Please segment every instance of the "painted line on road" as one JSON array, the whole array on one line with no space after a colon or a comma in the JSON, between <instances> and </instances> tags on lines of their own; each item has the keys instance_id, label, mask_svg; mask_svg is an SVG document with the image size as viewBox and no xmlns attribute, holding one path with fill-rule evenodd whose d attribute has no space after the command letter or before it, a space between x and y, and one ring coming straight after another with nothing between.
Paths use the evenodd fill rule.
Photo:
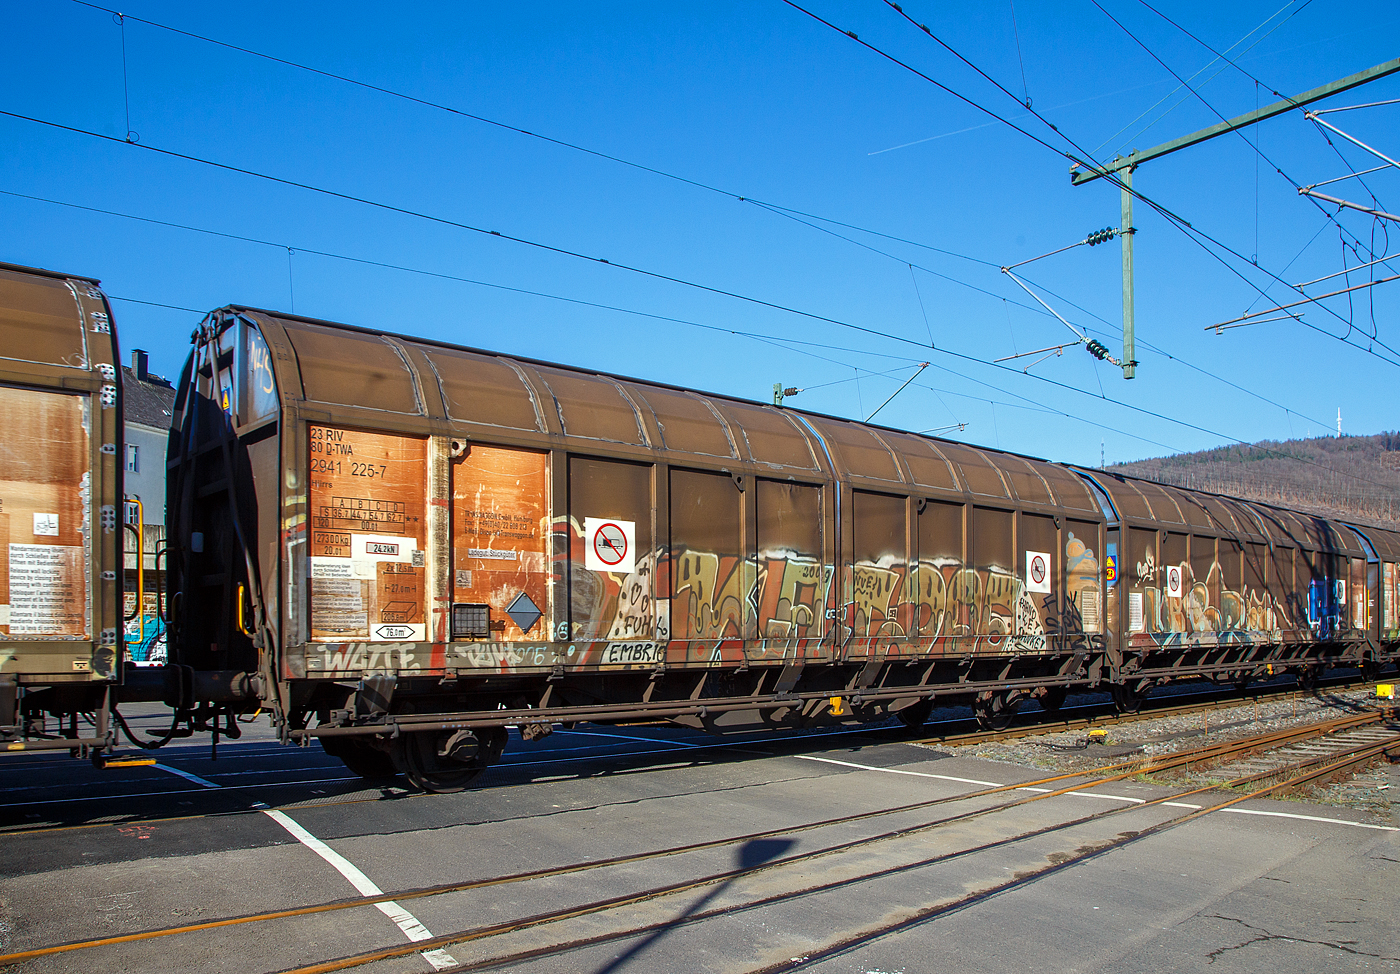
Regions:
<instances>
[{"instance_id":1,"label":"painted line on road","mask_svg":"<svg viewBox=\"0 0 1400 974\"><path fill-rule=\"evenodd\" d=\"M1349 826L1375 830L1400 832L1400 827L1374 824L1328 817L1282 812L1229 807L1221 810L1226 813L1240 814L1262 817L1273 817ZM797 755L802 759L833 764L855 769L930 778L955 782L995 787L1006 787L998 783L920 772L872 766L807 755ZM1133 797L1090 792L1073 792L1066 796L1112 800L1144 805L1148 800ZM1182 802L1168 801L1157 803L1163 806L1197 810L1205 806ZM1047 793L1050 789L1035 787L1025 787L1018 790Z\"/></svg>"},{"instance_id":2,"label":"painted line on road","mask_svg":"<svg viewBox=\"0 0 1400 974\"><path fill-rule=\"evenodd\" d=\"M312 834L288 815L278 810L254 806L280 825L290 834L334 868L363 896L383 896L383 891L359 869ZM383 913L398 926L407 938L414 942L431 939L433 935L416 917L393 900L374 904ZM447 950L437 949L423 952L421 956L437 971L458 966L458 962Z\"/></svg>"},{"instance_id":3,"label":"painted line on road","mask_svg":"<svg viewBox=\"0 0 1400 974\"><path fill-rule=\"evenodd\" d=\"M175 775L206 788L221 788L222 786L206 779L188 772L177 769L164 764L158 763L152 766L159 770Z\"/></svg>"},{"instance_id":4,"label":"painted line on road","mask_svg":"<svg viewBox=\"0 0 1400 974\"><path fill-rule=\"evenodd\" d=\"M1282 818L1324 823L1345 825L1360 828L1395 832L1400 831L1400 827L1374 824L1327 817L1306 815L1293 813L1247 809L1232 807L1222 810L1229 813L1257 816Z\"/></svg>"},{"instance_id":5,"label":"painted line on road","mask_svg":"<svg viewBox=\"0 0 1400 974\"><path fill-rule=\"evenodd\" d=\"M987 787L1003 787L1000 783L937 774L871 766L810 755L796 755L799 759L825 763L857 769L928 778ZM1050 789L1024 789L1047 791Z\"/></svg>"}]
</instances>

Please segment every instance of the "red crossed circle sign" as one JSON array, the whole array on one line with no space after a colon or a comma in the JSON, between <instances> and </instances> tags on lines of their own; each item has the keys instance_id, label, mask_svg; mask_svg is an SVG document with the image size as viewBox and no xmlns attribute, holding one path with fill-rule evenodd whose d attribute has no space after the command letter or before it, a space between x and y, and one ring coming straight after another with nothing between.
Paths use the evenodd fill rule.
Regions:
<instances>
[{"instance_id":1,"label":"red crossed circle sign","mask_svg":"<svg viewBox=\"0 0 1400 974\"><path fill-rule=\"evenodd\" d=\"M1047 574L1047 566L1043 557L1037 555L1032 557L1030 569L1031 579L1034 584L1038 585L1044 582Z\"/></svg>"},{"instance_id":2,"label":"red crossed circle sign","mask_svg":"<svg viewBox=\"0 0 1400 974\"><path fill-rule=\"evenodd\" d=\"M595 555L604 563L611 566L621 564L625 558L628 550L627 536L621 527L611 522L605 522L597 527L590 541Z\"/></svg>"}]
</instances>

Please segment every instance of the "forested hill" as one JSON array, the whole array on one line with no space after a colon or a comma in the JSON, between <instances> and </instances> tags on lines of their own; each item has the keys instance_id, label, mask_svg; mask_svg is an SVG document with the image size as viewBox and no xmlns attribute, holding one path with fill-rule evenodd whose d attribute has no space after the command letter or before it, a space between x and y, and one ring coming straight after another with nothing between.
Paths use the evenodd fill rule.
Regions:
<instances>
[{"instance_id":1,"label":"forested hill","mask_svg":"<svg viewBox=\"0 0 1400 974\"><path fill-rule=\"evenodd\" d=\"M1388 524L1400 523L1400 431L1367 436L1329 437L1234 446L1110 466L1109 470L1164 483L1206 490L1324 514Z\"/></svg>"}]
</instances>

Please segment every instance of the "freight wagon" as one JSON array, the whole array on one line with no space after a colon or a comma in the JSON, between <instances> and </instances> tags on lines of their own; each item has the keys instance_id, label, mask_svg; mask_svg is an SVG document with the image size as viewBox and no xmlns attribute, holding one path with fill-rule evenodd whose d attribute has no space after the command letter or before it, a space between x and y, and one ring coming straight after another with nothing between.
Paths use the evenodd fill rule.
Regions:
<instances>
[{"instance_id":1,"label":"freight wagon","mask_svg":"<svg viewBox=\"0 0 1400 974\"><path fill-rule=\"evenodd\" d=\"M985 723L1001 723L1029 696L1054 709L1070 687L1106 686L1127 710L1154 684L1185 675L1237 681L1288 668L1307 681L1324 665L1380 666L1397 658L1397 533L775 406L251 308L225 307L203 321L179 383L168 465L170 659L165 700L200 726L232 730L237 712L268 711L286 743L316 740L361 775L403 773L424 789L456 790L500 755L511 725L533 740L559 722L665 719L715 732L928 716L934 699L971 703Z\"/></svg>"},{"instance_id":2,"label":"freight wagon","mask_svg":"<svg viewBox=\"0 0 1400 974\"><path fill-rule=\"evenodd\" d=\"M112 692L122 679L122 496L121 379L110 307L96 280L0 263L0 746L9 751L45 749L104 749L114 741L108 719ZM92 727L79 726L79 714L91 715Z\"/></svg>"}]
</instances>

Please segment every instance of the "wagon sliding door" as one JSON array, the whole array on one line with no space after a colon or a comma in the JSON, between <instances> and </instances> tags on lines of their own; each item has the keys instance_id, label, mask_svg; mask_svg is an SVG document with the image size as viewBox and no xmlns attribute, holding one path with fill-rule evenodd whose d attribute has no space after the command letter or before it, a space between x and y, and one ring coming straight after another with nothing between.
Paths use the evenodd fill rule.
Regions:
<instances>
[{"instance_id":1,"label":"wagon sliding door","mask_svg":"<svg viewBox=\"0 0 1400 974\"><path fill-rule=\"evenodd\" d=\"M572 640L657 640L651 647L608 646L598 661L604 664L653 664L661 661L660 645L665 639L657 637L658 607L655 602L656 551L653 536L653 469L651 465L572 456L569 460L567 525L558 525L556 570L567 591L567 621Z\"/></svg>"},{"instance_id":2,"label":"wagon sliding door","mask_svg":"<svg viewBox=\"0 0 1400 974\"><path fill-rule=\"evenodd\" d=\"M313 515L310 554L311 638L315 641L423 642L426 638L424 576L427 439L313 424L309 428L309 501Z\"/></svg>"},{"instance_id":3,"label":"wagon sliding door","mask_svg":"<svg viewBox=\"0 0 1400 974\"><path fill-rule=\"evenodd\" d=\"M470 443L452 465L452 640L482 639L541 642L549 638L549 528L546 453Z\"/></svg>"}]
</instances>

